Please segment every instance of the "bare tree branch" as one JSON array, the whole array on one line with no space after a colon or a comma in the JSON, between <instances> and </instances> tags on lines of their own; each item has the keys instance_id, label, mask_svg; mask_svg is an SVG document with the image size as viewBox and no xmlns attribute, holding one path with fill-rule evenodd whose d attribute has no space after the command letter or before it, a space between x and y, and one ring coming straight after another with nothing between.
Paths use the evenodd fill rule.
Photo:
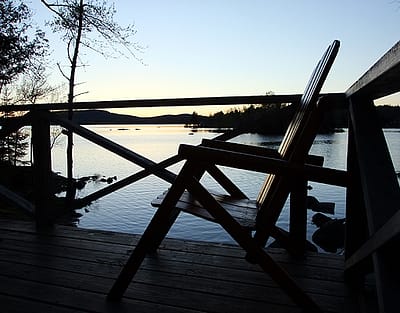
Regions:
<instances>
[{"instance_id":1,"label":"bare tree branch","mask_svg":"<svg viewBox=\"0 0 400 313\"><path fill-rule=\"evenodd\" d=\"M58 10L54 9L54 7L68 7L68 5L56 4L50 4L46 1L42 0L41 1L51 12L55 14L60 18L66 22L68 22L64 17Z\"/></svg>"},{"instance_id":2,"label":"bare tree branch","mask_svg":"<svg viewBox=\"0 0 400 313\"><path fill-rule=\"evenodd\" d=\"M57 66L59 70L63 77L67 79L69 82L70 79L63 71L60 65L60 63L57 63Z\"/></svg>"},{"instance_id":3,"label":"bare tree branch","mask_svg":"<svg viewBox=\"0 0 400 313\"><path fill-rule=\"evenodd\" d=\"M79 93L75 95L73 96L76 97L77 97L84 94L88 94L89 92L90 91L87 91Z\"/></svg>"}]
</instances>

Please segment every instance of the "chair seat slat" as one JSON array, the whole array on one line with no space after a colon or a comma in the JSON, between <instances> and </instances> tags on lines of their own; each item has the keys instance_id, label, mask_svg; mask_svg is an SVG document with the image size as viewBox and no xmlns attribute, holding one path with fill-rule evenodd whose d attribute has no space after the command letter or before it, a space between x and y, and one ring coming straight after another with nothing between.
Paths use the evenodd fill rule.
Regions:
<instances>
[{"instance_id":1,"label":"chair seat slat","mask_svg":"<svg viewBox=\"0 0 400 313\"><path fill-rule=\"evenodd\" d=\"M210 192L214 197L235 220L243 227L253 230L255 229L256 222L256 218L258 211L258 205L255 200L243 199L236 199L226 195ZM217 222L208 211L207 209L203 208L201 204L191 196L189 192L185 191L175 206L179 209L183 211L202 218L213 222ZM151 203L154 207L159 207L164 199L166 192L154 199Z\"/></svg>"}]
</instances>

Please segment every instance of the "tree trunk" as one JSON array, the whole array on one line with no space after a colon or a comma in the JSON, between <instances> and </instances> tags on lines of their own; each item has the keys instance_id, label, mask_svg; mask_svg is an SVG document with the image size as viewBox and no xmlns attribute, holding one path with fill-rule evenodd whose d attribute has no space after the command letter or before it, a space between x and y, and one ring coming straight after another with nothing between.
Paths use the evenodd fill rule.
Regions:
<instances>
[{"instance_id":1,"label":"tree trunk","mask_svg":"<svg viewBox=\"0 0 400 313\"><path fill-rule=\"evenodd\" d=\"M78 60L79 48L81 41L82 30L84 9L83 0L80 0L79 9L79 15L77 36L75 40L74 52L71 60L70 58L71 65L71 69L69 81L69 87L68 102L70 106L68 110L68 119L72 120L73 116L73 112L72 105L74 101L74 97L75 77L77 65ZM76 190L74 182L73 173L73 132L68 129L67 136L67 186L66 199L68 207L72 208L72 203L75 197Z\"/></svg>"}]
</instances>

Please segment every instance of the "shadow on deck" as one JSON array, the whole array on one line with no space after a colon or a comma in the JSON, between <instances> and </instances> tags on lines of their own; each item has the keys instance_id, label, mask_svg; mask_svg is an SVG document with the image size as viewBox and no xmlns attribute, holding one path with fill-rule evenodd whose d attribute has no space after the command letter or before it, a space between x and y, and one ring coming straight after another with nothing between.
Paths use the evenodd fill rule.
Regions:
<instances>
[{"instance_id":1,"label":"shadow on deck","mask_svg":"<svg viewBox=\"0 0 400 313\"><path fill-rule=\"evenodd\" d=\"M140 236L121 233L91 230L55 225L51 230L37 231L34 223L0 219L0 301L3 312L74 312L79 311L102 312L294 312L301 312L266 274L244 260L244 251L235 246L169 239L164 241L158 253L148 256L120 303L110 303L106 301L106 295L137 241ZM270 250L272 257L288 271L311 297L327 312L344 312L346 289L343 276L344 256L324 254L308 254L304 260L294 260L283 250Z\"/></svg>"}]
</instances>

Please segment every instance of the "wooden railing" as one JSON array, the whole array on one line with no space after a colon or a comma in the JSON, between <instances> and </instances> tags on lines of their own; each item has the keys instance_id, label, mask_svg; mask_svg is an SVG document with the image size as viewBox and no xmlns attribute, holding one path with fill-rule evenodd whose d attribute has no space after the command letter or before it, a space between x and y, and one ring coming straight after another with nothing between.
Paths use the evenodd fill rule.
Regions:
<instances>
[{"instance_id":1,"label":"wooden railing","mask_svg":"<svg viewBox=\"0 0 400 313\"><path fill-rule=\"evenodd\" d=\"M129 176L74 202L75 205L80 207L153 174L170 183L175 179L175 174L165 169L181 160L176 154L161 162L157 163L108 139L103 137L88 129L69 120L60 117L56 112L70 108L69 104L61 103L55 104L20 105L16 106L0 106L0 111L7 112L25 112L26 114L20 117L5 120L0 131L0 137L4 137L26 125L32 125L32 141L35 196L34 205L23 205L24 208L34 214L39 224L51 224L54 208L49 207L51 194L50 189L51 165L50 140L50 125L59 125L98 145L139 166L143 169ZM271 95L269 96L248 96L166 99L108 101L86 102L77 102L72 105L72 110L110 108L136 108L178 106L224 105L289 103L296 104L302 95ZM228 140L240 134L237 130L233 130L215 137L220 140ZM13 191L7 190L8 198ZM20 198L15 194L14 200ZM27 203L19 201L19 205Z\"/></svg>"},{"instance_id":2,"label":"wooden railing","mask_svg":"<svg viewBox=\"0 0 400 313\"><path fill-rule=\"evenodd\" d=\"M400 41L394 46L352 86L345 92L349 102L349 119L348 156L347 169L351 180L347 189L345 265L345 273L354 295L354 299L360 299L365 298L365 279L368 274L372 274L375 283L378 302L379 312L398 312L398 298L400 294L400 258L397 252L400 241L400 189L391 158L382 129L379 124L373 101L378 98L400 92ZM355 303L356 310L349 307L349 312L358 312L361 304ZM368 299L362 299L363 304L368 303Z\"/></svg>"}]
</instances>

